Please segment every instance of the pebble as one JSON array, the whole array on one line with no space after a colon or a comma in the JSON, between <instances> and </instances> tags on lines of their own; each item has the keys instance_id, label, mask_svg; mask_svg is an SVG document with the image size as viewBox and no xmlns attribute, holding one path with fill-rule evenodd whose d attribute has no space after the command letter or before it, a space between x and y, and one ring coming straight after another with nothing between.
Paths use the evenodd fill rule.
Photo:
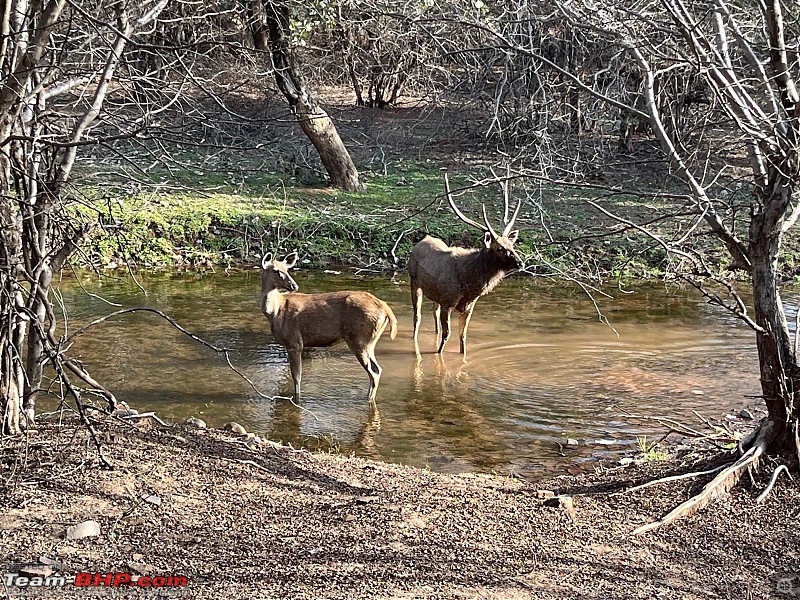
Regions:
<instances>
[{"instance_id":1,"label":"pebble","mask_svg":"<svg viewBox=\"0 0 800 600\"><path fill-rule=\"evenodd\" d=\"M32 578L35 577L40 577L45 578L50 576L54 572L52 567L48 565L27 565L18 569L19 574L23 576Z\"/></svg>"},{"instance_id":2,"label":"pebble","mask_svg":"<svg viewBox=\"0 0 800 600\"><path fill-rule=\"evenodd\" d=\"M235 422L229 422L224 425L223 429L230 432L241 435L247 435L248 432L246 430L243 426Z\"/></svg>"},{"instance_id":3,"label":"pebble","mask_svg":"<svg viewBox=\"0 0 800 600\"><path fill-rule=\"evenodd\" d=\"M101 532L99 524L93 520L88 520L74 526L67 528L66 533L66 539L72 540L85 538L99 536Z\"/></svg>"},{"instance_id":4,"label":"pebble","mask_svg":"<svg viewBox=\"0 0 800 600\"><path fill-rule=\"evenodd\" d=\"M748 420L752 420L754 419L754 415L747 409L742 409L738 414L739 418Z\"/></svg>"},{"instance_id":5,"label":"pebble","mask_svg":"<svg viewBox=\"0 0 800 600\"><path fill-rule=\"evenodd\" d=\"M572 496L566 496L562 495L547 499L544 503L545 506L561 508L572 518L575 518L576 513Z\"/></svg>"},{"instance_id":6,"label":"pebble","mask_svg":"<svg viewBox=\"0 0 800 600\"><path fill-rule=\"evenodd\" d=\"M193 417L191 417L186 420L186 424L194 427L198 429L206 429L207 425L205 421L201 419Z\"/></svg>"},{"instance_id":7,"label":"pebble","mask_svg":"<svg viewBox=\"0 0 800 600\"><path fill-rule=\"evenodd\" d=\"M143 494L141 497L142 500L148 503L152 504L156 506L160 506L162 502L160 496L152 494Z\"/></svg>"}]
</instances>

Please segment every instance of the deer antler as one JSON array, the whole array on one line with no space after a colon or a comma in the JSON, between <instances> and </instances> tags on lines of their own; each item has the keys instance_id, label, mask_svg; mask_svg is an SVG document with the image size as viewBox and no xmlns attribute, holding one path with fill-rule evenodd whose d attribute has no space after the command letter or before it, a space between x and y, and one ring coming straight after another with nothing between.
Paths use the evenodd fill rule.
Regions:
<instances>
[{"instance_id":1,"label":"deer antler","mask_svg":"<svg viewBox=\"0 0 800 600\"><path fill-rule=\"evenodd\" d=\"M511 219L505 226L503 232L502 236L507 236L510 232L512 228L522 206L522 199L518 203L514 213Z\"/></svg>"},{"instance_id":2,"label":"deer antler","mask_svg":"<svg viewBox=\"0 0 800 600\"><path fill-rule=\"evenodd\" d=\"M486 229L491 233L494 238L498 238L499 237L490 224L487 215L485 204L482 204L482 210L484 221L486 225Z\"/></svg>"},{"instance_id":3,"label":"deer antler","mask_svg":"<svg viewBox=\"0 0 800 600\"><path fill-rule=\"evenodd\" d=\"M462 221L483 231L487 231L487 228L466 216L459 210L454 201L451 192L447 173L444 173L445 189L449 203L455 213ZM485 207L484 209L484 219L486 220ZM491 232L491 227L488 228ZM488 220L487 225L488 227Z\"/></svg>"},{"instance_id":4,"label":"deer antler","mask_svg":"<svg viewBox=\"0 0 800 600\"><path fill-rule=\"evenodd\" d=\"M503 193L504 203L503 221L504 227L502 235L506 237L511 230L522 206L522 200L519 201L510 222L508 218L509 210L510 188L510 182L511 176L510 165L507 165L507 170L506 177L504 180L498 177L493 168L490 170L500 186Z\"/></svg>"}]
</instances>

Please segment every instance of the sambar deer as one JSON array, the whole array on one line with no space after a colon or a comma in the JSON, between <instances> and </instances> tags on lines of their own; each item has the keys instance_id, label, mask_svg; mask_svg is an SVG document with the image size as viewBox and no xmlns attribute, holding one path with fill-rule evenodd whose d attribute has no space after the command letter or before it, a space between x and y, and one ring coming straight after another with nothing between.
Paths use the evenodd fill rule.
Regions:
<instances>
[{"instance_id":1,"label":"sambar deer","mask_svg":"<svg viewBox=\"0 0 800 600\"><path fill-rule=\"evenodd\" d=\"M500 181L505 203L504 218L504 228L499 236L488 221L485 205L482 206L484 226L464 215L455 204L450 190L448 178L445 173L445 189L450 206L462 221L484 232L484 248L449 247L440 239L428 235L413 247L409 263L413 317L413 337L416 353L420 354L417 340L423 295L434 302L435 327L437 335L441 332L437 353L441 354L450 336L450 315L453 309L460 313L460 351L466 359L466 344L467 330L477 299L491 291L509 271L523 267L523 262L514 248L519 231L511 231L522 204L518 204L512 218L508 220L509 204L509 194L508 181Z\"/></svg>"},{"instance_id":2,"label":"sambar deer","mask_svg":"<svg viewBox=\"0 0 800 600\"><path fill-rule=\"evenodd\" d=\"M370 293L362 291L343 291L309 294L297 293L298 286L288 272L296 263L298 253L291 253L282 262L274 258L269 252L262 258L262 270L261 309L270 323L273 336L287 350L294 387L295 398L299 399L302 374L301 354L304 347L326 347L340 341L345 342L368 374L370 380L369 397L371 405L376 406L376 395L382 370L375 357L375 346L386 328L390 326L390 337L394 340L397 330L397 323L394 313L387 304Z\"/></svg>"}]
</instances>

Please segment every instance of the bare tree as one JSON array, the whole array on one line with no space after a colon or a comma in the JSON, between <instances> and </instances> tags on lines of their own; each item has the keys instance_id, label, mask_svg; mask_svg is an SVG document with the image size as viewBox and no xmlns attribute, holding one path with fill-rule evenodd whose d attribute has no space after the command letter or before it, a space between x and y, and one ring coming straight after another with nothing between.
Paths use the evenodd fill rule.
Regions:
<instances>
[{"instance_id":1,"label":"bare tree","mask_svg":"<svg viewBox=\"0 0 800 600\"><path fill-rule=\"evenodd\" d=\"M651 198L660 200L664 206L656 215L647 209L632 217L615 213L598 201L588 200L602 215L646 236L675 258L673 272L695 284L709 299L737 315L755 331L763 398L769 415L741 446L741 456L709 484L702 494L652 526L669 521L700 506L735 483L744 471L768 452L796 463L800 460L800 402L795 394L800 381L797 332L792 340L779 290L781 241L800 215L800 159L800 98L795 81L800 67L795 45L799 35L796 8L780 1L729 3L725 0L665 0L659 3L572 0L558 4L562 23L571 40L581 40L581 61L560 61L542 46L542 24L554 22L552 13L536 13L534 5L522 0L494 19L459 19L461 26L483 34L487 47L536 63L544 101L557 102L552 94L562 81L599 108L593 133L562 130L560 138L550 124L542 134L557 150L561 162L543 160L539 148L521 157L518 173L561 184L586 184L579 147L585 142L612 139L614 132L624 131L623 151L629 151L634 139L657 142L666 176L641 183ZM746 273L752 283L753 315L725 274L728 269ZM717 237L728 253L727 260L697 240L700 230ZM591 159L619 163L618 147L605 143ZM611 193L643 193L620 184L607 186ZM627 118L648 124L645 131L619 123ZM667 234L651 225L655 222L674 224ZM743 201L736 207L729 200L732 188ZM606 60L585 60L600 51Z\"/></svg>"},{"instance_id":2,"label":"bare tree","mask_svg":"<svg viewBox=\"0 0 800 600\"><path fill-rule=\"evenodd\" d=\"M306 84L299 67L291 36L291 8L289 3L264 1L259 5L251 5L251 27L254 43L258 49L270 52L274 74L278 87L288 102L302 130L315 147L330 178L332 187L350 191L360 191L364 189L356 167L330 116L319 104Z\"/></svg>"},{"instance_id":3,"label":"bare tree","mask_svg":"<svg viewBox=\"0 0 800 600\"><path fill-rule=\"evenodd\" d=\"M3 4L0 73L3 86L0 95L0 301L0 410L3 432L18 433L24 417L33 420L36 398L42 388L44 364L51 363L61 386L71 394L82 412L81 392L75 380L114 403L114 396L101 387L78 362L65 356L56 332L56 318L49 295L52 280L93 225L91 221L67 210L67 187L80 147L99 141L91 131L99 122L120 61L130 40L155 20L166 4L166 0L103 4L68 4L63 0L53 0L43 3L13 0ZM136 128L126 121L127 132L118 130L119 135L132 135ZM80 56L75 56L74 48L82 48Z\"/></svg>"}]
</instances>

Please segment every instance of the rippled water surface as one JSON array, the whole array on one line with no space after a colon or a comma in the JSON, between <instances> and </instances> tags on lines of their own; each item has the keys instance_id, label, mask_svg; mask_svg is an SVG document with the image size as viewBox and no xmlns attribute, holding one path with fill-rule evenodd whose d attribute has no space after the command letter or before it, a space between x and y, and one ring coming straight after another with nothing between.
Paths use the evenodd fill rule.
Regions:
<instances>
[{"instance_id":1,"label":"rippled water surface","mask_svg":"<svg viewBox=\"0 0 800 600\"><path fill-rule=\"evenodd\" d=\"M590 298L568 284L511 278L479 301L470 326L466 364L458 352L457 333L451 340L441 361L434 354L433 320L426 304L421 331L422 361L416 362L411 340L411 313L406 276L369 278L298 271L295 276L303 292L363 288L390 303L400 322L396 340L385 334L376 351L384 371L378 395L379 414L371 415L367 399L368 377L345 346L310 350L305 357L301 406L261 398L228 368L224 360L149 313L117 316L83 334L74 348L94 376L137 410L155 410L166 419L182 420L195 414L214 427L235 419L246 428L298 446L327 448L444 471L514 471L524 476L564 471L590 459L613 458L618 451L636 447L636 437L660 431L653 423L625 415L658 415L696 423L692 408L715 418L749 403L745 395L759 393L753 334L736 320L704 302L694 291L648 284L632 286L633 293L612 290L613 299L596 298L613 329L599 322ZM272 340L266 319L258 310L260 273L255 271L229 274L141 276L146 295L124 275L81 275L80 284L66 279L60 286L72 330L92 319L121 307L149 306L161 310L213 345L229 348L231 359L267 396L290 393L286 352ZM581 441L579 447L559 450L568 437Z\"/></svg>"}]
</instances>

